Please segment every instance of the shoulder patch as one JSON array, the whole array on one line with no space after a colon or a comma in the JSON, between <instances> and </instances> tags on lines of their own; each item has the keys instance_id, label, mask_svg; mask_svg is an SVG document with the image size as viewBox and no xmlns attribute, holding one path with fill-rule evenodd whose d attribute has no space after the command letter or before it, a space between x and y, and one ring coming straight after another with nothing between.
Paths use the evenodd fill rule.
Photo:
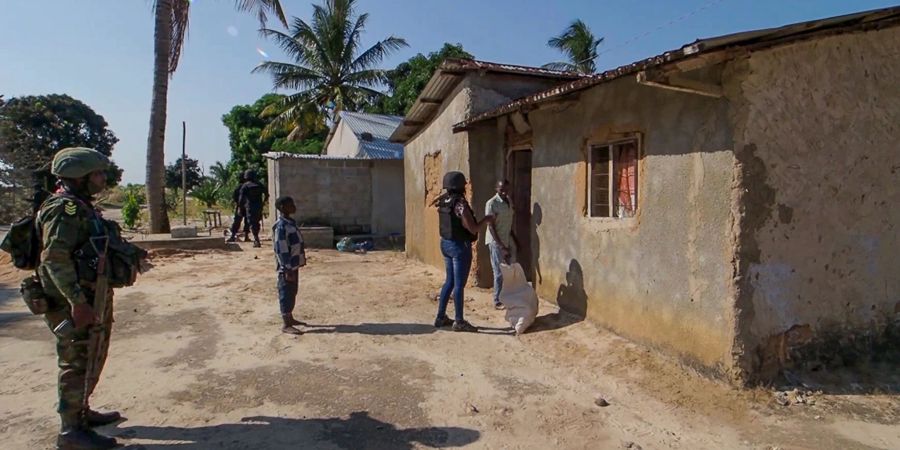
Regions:
<instances>
[{"instance_id":1,"label":"shoulder patch","mask_svg":"<svg viewBox=\"0 0 900 450\"><path fill-rule=\"evenodd\" d=\"M67 200L64 204L65 213L68 215L73 216L77 213L77 206L71 201Z\"/></svg>"}]
</instances>

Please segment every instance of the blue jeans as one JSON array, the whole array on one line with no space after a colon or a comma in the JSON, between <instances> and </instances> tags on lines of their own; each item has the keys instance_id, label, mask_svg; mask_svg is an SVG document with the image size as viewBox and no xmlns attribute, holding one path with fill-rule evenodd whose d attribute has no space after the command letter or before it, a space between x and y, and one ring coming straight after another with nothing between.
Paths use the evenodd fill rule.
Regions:
<instances>
[{"instance_id":1,"label":"blue jeans","mask_svg":"<svg viewBox=\"0 0 900 450\"><path fill-rule=\"evenodd\" d=\"M500 302L500 294L503 284L502 271L501 273L500 265L503 261L503 251L498 243L496 241L489 243L490 256L494 285L493 289L494 295L494 300L495 304Z\"/></svg>"},{"instance_id":2,"label":"blue jeans","mask_svg":"<svg viewBox=\"0 0 900 450\"><path fill-rule=\"evenodd\" d=\"M283 315L292 313L295 306L296 298L298 291L299 279L293 282L289 282L285 279L285 275L283 273L279 273L277 282L278 296L281 314Z\"/></svg>"},{"instance_id":3,"label":"blue jeans","mask_svg":"<svg viewBox=\"0 0 900 450\"><path fill-rule=\"evenodd\" d=\"M446 311L451 293L453 294L455 311L455 321L464 321L463 305L464 299L464 289L472 263L472 247L469 241L441 239L441 250L445 260L446 278L440 293L437 318L446 318Z\"/></svg>"}]
</instances>

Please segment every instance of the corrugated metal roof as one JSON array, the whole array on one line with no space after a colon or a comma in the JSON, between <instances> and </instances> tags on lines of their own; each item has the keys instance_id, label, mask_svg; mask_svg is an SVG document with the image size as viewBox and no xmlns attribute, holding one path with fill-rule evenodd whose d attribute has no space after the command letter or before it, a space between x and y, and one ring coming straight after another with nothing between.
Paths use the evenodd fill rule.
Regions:
<instances>
[{"instance_id":1,"label":"corrugated metal roof","mask_svg":"<svg viewBox=\"0 0 900 450\"><path fill-rule=\"evenodd\" d=\"M782 27L743 32L705 39L699 39L692 43L671 51L607 71L557 86L548 90L527 96L478 115L453 126L454 132L463 131L473 124L508 114L527 106L540 104L611 80L670 63L724 50L737 49L751 51L818 36L834 34L862 29L870 29L900 24L900 6L787 25Z\"/></svg>"},{"instance_id":2,"label":"corrugated metal roof","mask_svg":"<svg viewBox=\"0 0 900 450\"><path fill-rule=\"evenodd\" d=\"M361 158L343 156L301 154L282 152L270 152L262 155L264 158L275 160L287 158L298 159L316 159L342 161L359 161Z\"/></svg>"},{"instance_id":3,"label":"corrugated metal roof","mask_svg":"<svg viewBox=\"0 0 900 450\"><path fill-rule=\"evenodd\" d=\"M359 150L357 157L363 159L403 159L403 148L402 144L389 141L390 136L402 122L403 117L397 116L347 112L339 112L340 121L347 125L360 142Z\"/></svg>"},{"instance_id":4,"label":"corrugated metal roof","mask_svg":"<svg viewBox=\"0 0 900 450\"><path fill-rule=\"evenodd\" d=\"M417 98L400 125L390 137L390 142L406 142L433 119L439 110L443 102L456 87L466 73L479 71L509 74L532 77L553 78L563 80L583 77L583 74L555 71L541 68L464 59L449 58L442 63Z\"/></svg>"}]
</instances>

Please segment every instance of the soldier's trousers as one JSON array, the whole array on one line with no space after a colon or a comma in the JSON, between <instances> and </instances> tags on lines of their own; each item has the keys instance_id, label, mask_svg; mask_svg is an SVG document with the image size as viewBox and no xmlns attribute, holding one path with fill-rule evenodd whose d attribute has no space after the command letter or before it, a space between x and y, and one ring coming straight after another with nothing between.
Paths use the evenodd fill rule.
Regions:
<instances>
[{"instance_id":1,"label":"soldier's trousers","mask_svg":"<svg viewBox=\"0 0 900 450\"><path fill-rule=\"evenodd\" d=\"M58 410L64 427L77 424L81 420L84 407L88 404L86 400L95 388L107 356L113 317L113 295L110 289L105 310L96 312L99 316L103 326L103 330L96 354L96 373L90 386L86 385L89 348L89 332L85 330L76 330L73 339L56 337L59 373L58 380ZM52 330L63 321L67 319L71 320L71 308L67 301L60 299L52 299L56 304L61 306L46 313L44 319L48 326ZM88 298L93 298L93 292L85 292Z\"/></svg>"},{"instance_id":2,"label":"soldier's trousers","mask_svg":"<svg viewBox=\"0 0 900 450\"><path fill-rule=\"evenodd\" d=\"M255 238L259 239L258 237L261 227L262 213L262 209L248 209L245 218L245 230L248 225Z\"/></svg>"}]
</instances>

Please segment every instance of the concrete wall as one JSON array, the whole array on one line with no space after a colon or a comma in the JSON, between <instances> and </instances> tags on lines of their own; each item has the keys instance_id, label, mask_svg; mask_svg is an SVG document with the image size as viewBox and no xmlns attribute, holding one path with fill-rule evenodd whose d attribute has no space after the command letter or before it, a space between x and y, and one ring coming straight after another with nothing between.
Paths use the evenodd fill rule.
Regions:
<instances>
[{"instance_id":1,"label":"concrete wall","mask_svg":"<svg viewBox=\"0 0 900 450\"><path fill-rule=\"evenodd\" d=\"M327 224L334 228L336 234L355 233L369 233L372 225L372 173L370 160L355 160L282 157L276 160L269 160L270 176L274 174L276 182L271 183L275 190L271 197L270 209L274 211L274 199L281 195L289 195L293 197L298 209L295 219L301 224Z\"/></svg>"},{"instance_id":2,"label":"concrete wall","mask_svg":"<svg viewBox=\"0 0 900 450\"><path fill-rule=\"evenodd\" d=\"M342 121L340 121L336 130L325 150L324 154L330 156L338 156L352 158L357 157L359 150L359 140L349 127Z\"/></svg>"},{"instance_id":3,"label":"concrete wall","mask_svg":"<svg viewBox=\"0 0 900 450\"><path fill-rule=\"evenodd\" d=\"M372 170L372 232L378 235L385 235L393 233L404 233L405 218L403 160L374 160Z\"/></svg>"},{"instance_id":4,"label":"concrete wall","mask_svg":"<svg viewBox=\"0 0 900 450\"><path fill-rule=\"evenodd\" d=\"M532 112L528 117L533 128L532 212L535 229L531 250L535 256L536 286L541 297L637 341L660 348L709 373L726 377L731 371L735 319L733 311L731 254L733 248L731 207L734 158L726 101L639 85L630 76L582 92L578 101ZM587 218L587 142L614 139L628 133L638 133L643 141L638 177L638 217L625 219Z\"/></svg>"},{"instance_id":5,"label":"concrete wall","mask_svg":"<svg viewBox=\"0 0 900 450\"><path fill-rule=\"evenodd\" d=\"M748 190L739 197L743 207L738 265L743 282L739 285L739 308L743 311L739 342L741 364L746 371L764 378L798 361L836 365L855 362L865 355L898 346L898 320L900 316L900 242L897 226L900 222L900 82L900 26L885 30L839 35L754 53L750 58L729 65L727 92L733 103L732 113L742 186Z\"/></svg>"}]
</instances>

